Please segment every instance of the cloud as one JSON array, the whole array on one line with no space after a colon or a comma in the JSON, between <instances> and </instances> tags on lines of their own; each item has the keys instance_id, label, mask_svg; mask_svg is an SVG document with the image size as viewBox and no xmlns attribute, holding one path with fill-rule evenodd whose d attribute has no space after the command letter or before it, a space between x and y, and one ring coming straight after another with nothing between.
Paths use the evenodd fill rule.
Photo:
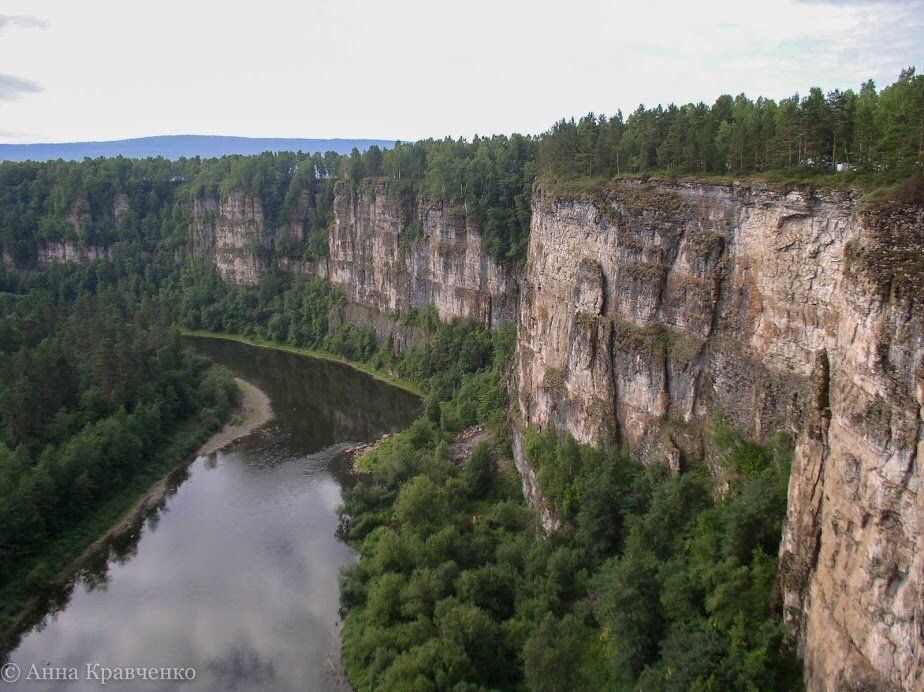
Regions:
<instances>
[{"instance_id":1,"label":"cloud","mask_svg":"<svg viewBox=\"0 0 924 692\"><path fill-rule=\"evenodd\" d=\"M0 129L0 140L11 141L25 140L34 137L33 133L9 130L4 129Z\"/></svg>"},{"instance_id":2,"label":"cloud","mask_svg":"<svg viewBox=\"0 0 924 692\"><path fill-rule=\"evenodd\" d=\"M0 102L17 101L22 95L42 92L43 88L38 83L8 74L0 73ZM48 21L29 15L0 15L0 35L9 27L24 28L33 28L44 29L48 27Z\"/></svg>"},{"instance_id":3,"label":"cloud","mask_svg":"<svg viewBox=\"0 0 924 692\"><path fill-rule=\"evenodd\" d=\"M6 74L0 73L0 102L5 101L17 101L22 94L39 93L43 91L42 87L37 83Z\"/></svg>"},{"instance_id":4,"label":"cloud","mask_svg":"<svg viewBox=\"0 0 924 692\"><path fill-rule=\"evenodd\" d=\"M43 29L48 27L48 22L42 19L33 16L25 15L0 15L0 33L8 27L29 28L36 28Z\"/></svg>"}]
</instances>

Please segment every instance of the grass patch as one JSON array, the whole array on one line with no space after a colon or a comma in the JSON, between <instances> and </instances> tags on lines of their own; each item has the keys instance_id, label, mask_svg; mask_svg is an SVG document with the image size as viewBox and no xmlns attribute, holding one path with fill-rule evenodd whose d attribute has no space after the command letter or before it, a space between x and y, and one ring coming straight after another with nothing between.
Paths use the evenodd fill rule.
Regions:
<instances>
[{"instance_id":1,"label":"grass patch","mask_svg":"<svg viewBox=\"0 0 924 692\"><path fill-rule=\"evenodd\" d=\"M907 182L890 174L849 171L841 172L826 171L810 168L797 168L756 173L742 176L655 171L650 173L622 174L611 178L597 177L557 177L541 176L538 181L543 190L555 194L597 194L613 182L657 182L728 186L739 185L767 185L773 187L801 186L820 189L845 190L858 190L879 195L888 195L903 188Z\"/></svg>"}]
</instances>

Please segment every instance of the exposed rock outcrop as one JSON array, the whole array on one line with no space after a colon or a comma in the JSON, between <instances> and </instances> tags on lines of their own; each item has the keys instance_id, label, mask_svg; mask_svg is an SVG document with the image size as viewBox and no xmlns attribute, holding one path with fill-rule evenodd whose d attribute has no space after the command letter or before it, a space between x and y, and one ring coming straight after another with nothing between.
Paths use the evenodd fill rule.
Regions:
<instances>
[{"instance_id":1,"label":"exposed rock outcrop","mask_svg":"<svg viewBox=\"0 0 924 692\"><path fill-rule=\"evenodd\" d=\"M499 266L481 251L481 237L476 224L467 216L464 205L416 198L408 200L395 193L388 182L366 183L352 192L345 183L337 186L334 208L335 217L329 233L329 257L323 260L300 260L274 254L275 238L283 234L299 240L304 236L304 211L296 211L281 229L266 228L261 200L238 189L221 198L207 197L193 201L193 239L196 250L214 262L224 280L234 284L255 285L274 264L288 273L324 276L353 303L391 316L434 307L442 320L459 317L475 319L488 328L516 320L516 273Z\"/></svg>"},{"instance_id":2,"label":"exposed rock outcrop","mask_svg":"<svg viewBox=\"0 0 924 692\"><path fill-rule=\"evenodd\" d=\"M38 266L43 267L55 264L65 264L86 265L96 259L112 259L112 247L101 243L86 231L93 225L89 200L86 195L77 197L63 216L65 222L57 227L58 240L42 242L35 249L34 261ZM110 222L118 225L129 212L128 197L123 194L117 194L112 202ZM19 266L8 247L3 247L2 265L8 268L31 265L31 260L21 257Z\"/></svg>"},{"instance_id":3,"label":"exposed rock outcrop","mask_svg":"<svg viewBox=\"0 0 924 692\"><path fill-rule=\"evenodd\" d=\"M97 259L110 259L112 254L111 248L106 246L81 246L72 241L65 242L51 243L39 247L37 255L37 263L44 266L53 264L68 263L80 265L87 264Z\"/></svg>"},{"instance_id":4,"label":"exposed rock outcrop","mask_svg":"<svg viewBox=\"0 0 924 692\"><path fill-rule=\"evenodd\" d=\"M523 424L540 429L552 424L584 442L614 444L622 437L645 457L666 459L674 468L709 453L705 424L716 410L755 437L765 439L782 428L798 440L780 565L785 608L806 660L807 681L811 689L912 688L924 669L922 507L917 460L923 449L921 422L924 340L919 289L913 281L876 281L875 253L864 252L881 225L905 224L896 237L921 237L920 207L884 218L858 212L856 194L734 186L622 182L597 195L558 195L535 189L529 256L522 285L513 395ZM530 495L529 468L525 468L524 486Z\"/></svg>"},{"instance_id":5,"label":"exposed rock outcrop","mask_svg":"<svg viewBox=\"0 0 924 692\"><path fill-rule=\"evenodd\" d=\"M433 308L441 319L470 316L488 327L516 320L519 334L511 383L511 437L527 500L538 509L548 529L558 521L542 499L534 471L523 453L522 430L554 426L587 443L628 444L646 459L665 459L675 470L711 455L707 423L716 410L754 437L765 439L784 429L796 440L779 571L784 614L803 655L809 689L919 689L924 675L924 506L920 485L920 462L924 455L924 214L921 204L859 204L858 193L734 185L622 181L598 193L555 193L536 187L527 265L519 272L500 267L482 252L479 230L463 205L407 196L385 180L337 188L327 259L296 260L276 251L282 238L304 239L307 198L276 229L267 227L262 201L240 190L192 203L193 250L213 261L226 282L255 285L274 265L286 272L325 277L349 298L340 320L372 329L403 351L426 337L406 314ZM85 262L109 255L109 248L80 246L76 241L44 246L38 262ZM78 237L90 206L79 199L66 216ZM127 198L118 197L111 207L116 226L131 218Z\"/></svg>"},{"instance_id":6,"label":"exposed rock outcrop","mask_svg":"<svg viewBox=\"0 0 924 692\"><path fill-rule=\"evenodd\" d=\"M263 206L260 199L235 188L226 197L219 199L208 197L195 199L193 203L193 239L194 249L201 254L212 259L223 280L238 285L255 285L269 269L269 253L273 236L265 232Z\"/></svg>"},{"instance_id":7,"label":"exposed rock outcrop","mask_svg":"<svg viewBox=\"0 0 924 692\"><path fill-rule=\"evenodd\" d=\"M334 208L335 220L330 233L329 258L329 278L332 285L342 291L350 301L392 314L435 308L440 318L471 317L487 327L515 320L516 278L513 273L499 266L481 251L481 234L466 212L464 205L424 199L413 200L410 206L391 190L387 181L364 185L351 194L343 183L338 187Z\"/></svg>"},{"instance_id":8,"label":"exposed rock outcrop","mask_svg":"<svg viewBox=\"0 0 924 692\"><path fill-rule=\"evenodd\" d=\"M924 220L921 209L905 209L886 204L860 213L856 226L857 236L848 244L842 279L832 299L838 317L816 370L814 401L792 466L787 521L781 548L780 576L785 598L785 615L799 637L810 689L920 689L924 681L924 497L921 492L920 461L924 452L924 362L924 296L920 282L924 275Z\"/></svg>"}]
</instances>

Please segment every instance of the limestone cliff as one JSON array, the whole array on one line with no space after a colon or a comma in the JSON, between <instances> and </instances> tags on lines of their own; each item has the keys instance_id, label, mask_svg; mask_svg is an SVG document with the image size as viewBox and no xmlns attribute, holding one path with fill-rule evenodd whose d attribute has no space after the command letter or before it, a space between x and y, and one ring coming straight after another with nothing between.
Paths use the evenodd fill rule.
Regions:
<instances>
[{"instance_id":1,"label":"limestone cliff","mask_svg":"<svg viewBox=\"0 0 924 692\"><path fill-rule=\"evenodd\" d=\"M206 197L193 200L193 244L196 251L213 260L223 280L234 284L255 285L269 268L269 251L273 237L265 231L262 200L237 188L223 198Z\"/></svg>"},{"instance_id":2,"label":"limestone cliff","mask_svg":"<svg viewBox=\"0 0 924 692\"><path fill-rule=\"evenodd\" d=\"M254 285L274 266L290 273L324 276L350 300L342 319L374 329L402 350L416 339L412 329L400 328L397 316L433 307L442 319L472 317L489 327L516 320L519 335L510 387L514 451L526 496L552 528L555 515L545 507L532 469L522 452L521 429L554 426L587 443L628 444L646 459L665 459L675 470L700 459L712 460L707 425L715 410L753 436L765 439L782 429L797 440L779 568L783 611L803 656L809 689L914 689L924 677L924 504L920 489L920 461L924 453L924 222L921 204L861 204L858 193L734 185L622 181L596 193L556 193L536 187L527 264L520 272L500 267L482 252L479 230L462 205L407 195L390 182L337 187L326 259L296 260L277 251L281 237L304 237L307 198L277 228L268 228L261 200L240 190L193 201L191 235L195 251L212 260L226 282ZM109 251L65 243L40 249L39 262L86 262ZM68 217L77 235L89 207L79 200ZM129 211L126 198L116 198L111 213L117 225Z\"/></svg>"},{"instance_id":3,"label":"limestone cliff","mask_svg":"<svg viewBox=\"0 0 924 692\"><path fill-rule=\"evenodd\" d=\"M487 327L515 319L515 276L495 263L481 251L481 235L463 205L420 198L408 205L390 189L389 182L364 185L351 194L343 184L338 187L335 204L335 220L330 233L329 260L329 280L353 302L388 314L434 307L441 318L471 317Z\"/></svg>"},{"instance_id":4,"label":"limestone cliff","mask_svg":"<svg viewBox=\"0 0 924 692\"><path fill-rule=\"evenodd\" d=\"M236 285L256 285L274 265L285 273L314 275L327 278L326 260L298 259L275 252L277 241L284 239L300 240L304 238L308 212L307 193L303 194L286 219L276 227L269 227L265 218L263 200L238 188L221 197L209 196L194 199L192 209L192 238L194 250L214 263L223 280Z\"/></svg>"},{"instance_id":5,"label":"limestone cliff","mask_svg":"<svg viewBox=\"0 0 924 692\"><path fill-rule=\"evenodd\" d=\"M109 246L81 246L72 241L46 244L40 247L37 254L37 262L41 265L49 265L58 263L87 264L97 259L106 259L111 258L112 252Z\"/></svg>"},{"instance_id":6,"label":"limestone cliff","mask_svg":"<svg viewBox=\"0 0 924 692\"><path fill-rule=\"evenodd\" d=\"M64 222L59 229L59 239L40 243L35 249L35 263L39 266L43 267L55 264L66 264L86 265L96 259L112 259L112 247L91 236L87 229L94 227L94 220L92 216L89 200L85 195L77 198L70 206L64 216ZM118 225L129 211L128 197L123 194L117 194L114 198L107 216L102 225ZM18 266L8 248L3 248L2 265L12 269Z\"/></svg>"},{"instance_id":7,"label":"limestone cliff","mask_svg":"<svg viewBox=\"0 0 924 692\"><path fill-rule=\"evenodd\" d=\"M715 410L758 439L786 429L798 440L780 565L786 615L799 639L811 689L880 687L911 688L924 669L922 506L917 459L923 445L921 420L924 341L920 285L908 281L872 281L869 268L890 261L867 251L888 226L896 239L922 237L921 207L884 216L858 213L856 194L737 186L623 182L594 195L556 194L536 188L529 252L521 290L513 391L518 424L540 429L551 424L585 442L616 443L623 439L647 458L665 458L674 468L710 454L704 425ZM517 462L527 479L533 471L519 453ZM913 250L902 259L920 262Z\"/></svg>"},{"instance_id":8,"label":"limestone cliff","mask_svg":"<svg viewBox=\"0 0 924 692\"><path fill-rule=\"evenodd\" d=\"M193 201L193 243L197 251L214 262L223 279L234 284L253 285L274 265L290 273L316 275L328 278L354 305L391 315L435 307L440 318L471 317L488 327L515 319L516 279L514 273L499 266L481 251L481 238L476 224L468 217L464 205L420 198L404 199L386 182L366 183L353 192L344 184L338 185L334 205L335 218L329 233L328 259L302 260L277 255L274 251L276 237L284 233L300 240L304 231L297 211L282 229L266 228L261 200L238 189L221 198L207 197Z\"/></svg>"}]
</instances>

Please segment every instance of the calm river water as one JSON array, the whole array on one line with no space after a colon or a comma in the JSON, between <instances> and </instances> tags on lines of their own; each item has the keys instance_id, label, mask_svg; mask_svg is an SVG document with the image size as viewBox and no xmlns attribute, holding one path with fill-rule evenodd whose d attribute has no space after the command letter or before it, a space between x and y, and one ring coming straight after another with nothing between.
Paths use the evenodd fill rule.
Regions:
<instances>
[{"instance_id":1,"label":"calm river water","mask_svg":"<svg viewBox=\"0 0 924 692\"><path fill-rule=\"evenodd\" d=\"M45 690L100 690L99 681L26 682L30 666L76 667L85 678L87 663L108 667L192 667L197 671L193 683L111 683L102 689L328 690L341 687L336 672L338 647L338 569L353 559L352 551L335 537L342 482L346 482L341 453L353 443L367 441L407 426L421 408L416 397L341 365L221 340L188 338L190 344L262 389L271 399L275 420L215 455L198 458L178 482L176 492L130 536L83 575L74 587L50 599L43 622L24 635L7 660L20 666L22 676L17 684L0 684L0 689Z\"/></svg>"}]
</instances>

